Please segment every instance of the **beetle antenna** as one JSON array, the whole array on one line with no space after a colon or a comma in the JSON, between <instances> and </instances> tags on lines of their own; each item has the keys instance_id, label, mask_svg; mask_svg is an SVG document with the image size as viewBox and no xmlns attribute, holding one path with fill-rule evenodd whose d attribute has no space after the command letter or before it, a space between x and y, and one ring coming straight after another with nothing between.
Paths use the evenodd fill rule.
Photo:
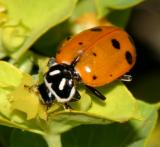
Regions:
<instances>
[{"instance_id":1,"label":"beetle antenna","mask_svg":"<svg viewBox=\"0 0 160 147\"><path fill-rule=\"evenodd\" d=\"M80 56L78 56L75 58L74 59L71 64L72 67L75 67L78 62L79 62L80 58Z\"/></svg>"}]
</instances>

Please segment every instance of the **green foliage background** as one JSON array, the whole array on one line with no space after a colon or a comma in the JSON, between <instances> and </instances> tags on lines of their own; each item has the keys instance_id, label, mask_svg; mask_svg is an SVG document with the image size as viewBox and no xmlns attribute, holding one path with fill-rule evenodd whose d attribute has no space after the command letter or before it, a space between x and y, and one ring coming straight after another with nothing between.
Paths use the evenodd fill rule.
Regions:
<instances>
[{"instance_id":1,"label":"green foliage background","mask_svg":"<svg viewBox=\"0 0 160 147\"><path fill-rule=\"evenodd\" d=\"M79 90L82 98L79 102L72 103L73 111L64 111L62 107L56 103L48 110L40 102L40 95L33 89L28 88L38 83L42 80L42 76L46 69L46 65L49 58L45 56L54 56L59 44L67 35L74 34L75 28L78 28L74 22L75 19L86 13L96 13L97 19L106 18L109 22L121 27L125 27L129 18L132 7L144 0L94 0L61 0L61 2L54 0L39 1L27 0L16 0L12 1L6 0L0 0L0 7L0 90L0 144L4 147L29 147L27 146L50 147L68 147L97 146L102 147L106 146L113 147L137 147L148 146L148 140L156 124L158 115L159 103L153 104L149 104L135 99L133 95L129 92L125 85L118 80L99 89L107 98L106 102L101 102L85 90L83 86L79 86ZM35 73L37 65L39 68L39 73Z\"/></svg>"}]
</instances>

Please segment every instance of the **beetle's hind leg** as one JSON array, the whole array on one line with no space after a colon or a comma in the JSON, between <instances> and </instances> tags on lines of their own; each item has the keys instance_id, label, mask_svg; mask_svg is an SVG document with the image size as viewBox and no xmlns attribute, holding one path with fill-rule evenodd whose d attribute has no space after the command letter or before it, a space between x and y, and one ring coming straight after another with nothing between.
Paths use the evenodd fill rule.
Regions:
<instances>
[{"instance_id":1,"label":"beetle's hind leg","mask_svg":"<svg viewBox=\"0 0 160 147\"><path fill-rule=\"evenodd\" d=\"M70 101L70 102L74 102L79 101L81 97L78 91L76 89L76 92L74 96Z\"/></svg>"},{"instance_id":2,"label":"beetle's hind leg","mask_svg":"<svg viewBox=\"0 0 160 147\"><path fill-rule=\"evenodd\" d=\"M74 96L70 101L71 102L75 102L79 100L80 100L81 97L78 91L77 90ZM68 103L64 103L63 106L65 110L72 110L72 108Z\"/></svg>"},{"instance_id":3,"label":"beetle's hind leg","mask_svg":"<svg viewBox=\"0 0 160 147\"><path fill-rule=\"evenodd\" d=\"M63 106L65 110L72 110L72 108L68 103L64 103Z\"/></svg>"},{"instance_id":4,"label":"beetle's hind leg","mask_svg":"<svg viewBox=\"0 0 160 147\"><path fill-rule=\"evenodd\" d=\"M92 92L95 96L102 100L106 100L106 97L102 94L96 89L90 86L86 85L85 85L88 90Z\"/></svg>"},{"instance_id":5,"label":"beetle's hind leg","mask_svg":"<svg viewBox=\"0 0 160 147\"><path fill-rule=\"evenodd\" d=\"M28 89L31 94L33 92L38 95L39 93L38 89L38 85L34 84L36 85L30 85L32 86L28 85L24 85L24 88Z\"/></svg>"},{"instance_id":6,"label":"beetle's hind leg","mask_svg":"<svg viewBox=\"0 0 160 147\"><path fill-rule=\"evenodd\" d=\"M130 75L124 74L126 75L121 76L120 79L122 81L127 82L131 82L132 80L132 76Z\"/></svg>"}]
</instances>

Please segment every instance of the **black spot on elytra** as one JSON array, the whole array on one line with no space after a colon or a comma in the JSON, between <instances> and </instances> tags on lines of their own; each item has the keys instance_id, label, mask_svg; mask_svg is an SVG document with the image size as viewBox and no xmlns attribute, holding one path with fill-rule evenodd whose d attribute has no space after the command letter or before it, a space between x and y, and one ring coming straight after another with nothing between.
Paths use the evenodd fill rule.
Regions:
<instances>
[{"instance_id":1,"label":"black spot on elytra","mask_svg":"<svg viewBox=\"0 0 160 147\"><path fill-rule=\"evenodd\" d=\"M95 75L93 75L92 79L95 80L97 79L97 76Z\"/></svg>"},{"instance_id":2,"label":"black spot on elytra","mask_svg":"<svg viewBox=\"0 0 160 147\"><path fill-rule=\"evenodd\" d=\"M114 75L111 74L108 76L112 77Z\"/></svg>"},{"instance_id":3,"label":"black spot on elytra","mask_svg":"<svg viewBox=\"0 0 160 147\"><path fill-rule=\"evenodd\" d=\"M83 45L83 42L78 42L79 45Z\"/></svg>"},{"instance_id":4,"label":"black spot on elytra","mask_svg":"<svg viewBox=\"0 0 160 147\"><path fill-rule=\"evenodd\" d=\"M112 39L111 42L112 42L112 46L117 49L120 49L120 44L118 40L114 39Z\"/></svg>"},{"instance_id":5,"label":"black spot on elytra","mask_svg":"<svg viewBox=\"0 0 160 147\"><path fill-rule=\"evenodd\" d=\"M93 56L97 56L97 55L94 51L93 54L92 52Z\"/></svg>"},{"instance_id":6,"label":"black spot on elytra","mask_svg":"<svg viewBox=\"0 0 160 147\"><path fill-rule=\"evenodd\" d=\"M126 61L129 63L127 64L132 64L133 61L131 53L128 51L126 51L125 55Z\"/></svg>"},{"instance_id":7,"label":"black spot on elytra","mask_svg":"<svg viewBox=\"0 0 160 147\"><path fill-rule=\"evenodd\" d=\"M99 32L102 31L102 28L96 27L95 28L91 28L90 30L95 32Z\"/></svg>"}]
</instances>

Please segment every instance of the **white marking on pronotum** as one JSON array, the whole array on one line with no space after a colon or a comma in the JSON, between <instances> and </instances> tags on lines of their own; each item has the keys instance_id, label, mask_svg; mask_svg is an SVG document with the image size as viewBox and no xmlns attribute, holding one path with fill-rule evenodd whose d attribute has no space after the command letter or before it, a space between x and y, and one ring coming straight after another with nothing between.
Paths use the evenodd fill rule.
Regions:
<instances>
[{"instance_id":1,"label":"white marking on pronotum","mask_svg":"<svg viewBox=\"0 0 160 147\"><path fill-rule=\"evenodd\" d=\"M52 83L48 83L45 77L44 80L44 81L46 85L50 92L54 95L56 100L58 101L56 102L64 103L68 102L72 99L75 94L76 90L74 85L72 88L70 94L68 98L63 98L59 97L56 93L52 88L52 86L51 88Z\"/></svg>"},{"instance_id":2,"label":"white marking on pronotum","mask_svg":"<svg viewBox=\"0 0 160 147\"><path fill-rule=\"evenodd\" d=\"M59 90L63 90L66 83L66 79L64 78L63 77L59 85Z\"/></svg>"},{"instance_id":3,"label":"white marking on pronotum","mask_svg":"<svg viewBox=\"0 0 160 147\"><path fill-rule=\"evenodd\" d=\"M60 73L60 70L56 70L52 71L48 74L51 76L52 76L56 75Z\"/></svg>"},{"instance_id":4,"label":"white marking on pronotum","mask_svg":"<svg viewBox=\"0 0 160 147\"><path fill-rule=\"evenodd\" d=\"M69 80L69 85L72 85L72 79Z\"/></svg>"},{"instance_id":5,"label":"white marking on pronotum","mask_svg":"<svg viewBox=\"0 0 160 147\"><path fill-rule=\"evenodd\" d=\"M52 93L50 91L48 94L49 98L53 97L52 96Z\"/></svg>"}]
</instances>

